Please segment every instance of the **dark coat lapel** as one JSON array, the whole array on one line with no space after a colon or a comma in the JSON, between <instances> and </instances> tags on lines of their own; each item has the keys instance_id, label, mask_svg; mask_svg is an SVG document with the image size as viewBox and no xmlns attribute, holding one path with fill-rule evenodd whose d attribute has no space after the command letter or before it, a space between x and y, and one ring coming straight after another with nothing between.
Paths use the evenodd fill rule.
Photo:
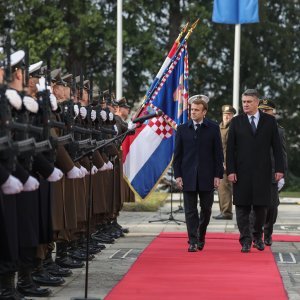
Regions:
<instances>
[{"instance_id":1,"label":"dark coat lapel","mask_svg":"<svg viewBox=\"0 0 300 300\"><path fill-rule=\"evenodd\" d=\"M244 113L243 116L243 122L245 126L250 133L252 136L253 134L250 122L249 121L247 114Z\"/></svg>"},{"instance_id":2,"label":"dark coat lapel","mask_svg":"<svg viewBox=\"0 0 300 300\"><path fill-rule=\"evenodd\" d=\"M193 120L189 120L188 122L188 126L189 128L194 129Z\"/></svg>"},{"instance_id":3,"label":"dark coat lapel","mask_svg":"<svg viewBox=\"0 0 300 300\"><path fill-rule=\"evenodd\" d=\"M263 112L259 111L259 113L260 115L258 124L256 134L257 132L260 128L261 128L265 121L265 114Z\"/></svg>"}]
</instances>

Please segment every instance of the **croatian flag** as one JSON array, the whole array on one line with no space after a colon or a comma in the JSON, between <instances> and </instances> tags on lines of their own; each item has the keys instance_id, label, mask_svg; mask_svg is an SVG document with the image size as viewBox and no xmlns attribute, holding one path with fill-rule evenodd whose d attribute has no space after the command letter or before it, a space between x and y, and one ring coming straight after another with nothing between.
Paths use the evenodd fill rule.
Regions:
<instances>
[{"instance_id":1,"label":"croatian flag","mask_svg":"<svg viewBox=\"0 0 300 300\"><path fill-rule=\"evenodd\" d=\"M259 7L258 0L214 0L213 15L212 20L217 23L232 24L255 23L259 22Z\"/></svg>"},{"instance_id":2,"label":"croatian flag","mask_svg":"<svg viewBox=\"0 0 300 300\"><path fill-rule=\"evenodd\" d=\"M161 177L170 164L173 156L174 146L175 132L177 125L187 121L188 116L187 112L188 90L188 61L187 46L185 41L181 46L168 69L161 78L145 107L139 116L152 113L158 110L162 111L163 115L149 120L136 130L135 135L129 136L125 139L122 145L123 151L123 163L124 173L129 183L136 193L144 200L155 187Z\"/></svg>"},{"instance_id":3,"label":"croatian flag","mask_svg":"<svg viewBox=\"0 0 300 300\"><path fill-rule=\"evenodd\" d=\"M163 76L164 72L169 65L172 59L176 53L177 49L180 44L179 40L177 39L176 39L164 62L162 65L153 82L147 93L147 95L150 95L153 90L154 86L155 88L158 82L161 78Z\"/></svg>"}]
</instances>

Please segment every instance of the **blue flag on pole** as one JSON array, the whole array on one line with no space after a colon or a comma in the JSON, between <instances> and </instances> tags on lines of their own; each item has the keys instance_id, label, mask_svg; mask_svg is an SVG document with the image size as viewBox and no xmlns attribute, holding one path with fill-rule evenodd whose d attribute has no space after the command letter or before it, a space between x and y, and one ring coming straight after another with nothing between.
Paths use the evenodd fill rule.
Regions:
<instances>
[{"instance_id":1,"label":"blue flag on pole","mask_svg":"<svg viewBox=\"0 0 300 300\"><path fill-rule=\"evenodd\" d=\"M230 24L256 23L259 22L259 17L258 0L214 0L213 14L212 18L213 22L219 23Z\"/></svg>"}]
</instances>

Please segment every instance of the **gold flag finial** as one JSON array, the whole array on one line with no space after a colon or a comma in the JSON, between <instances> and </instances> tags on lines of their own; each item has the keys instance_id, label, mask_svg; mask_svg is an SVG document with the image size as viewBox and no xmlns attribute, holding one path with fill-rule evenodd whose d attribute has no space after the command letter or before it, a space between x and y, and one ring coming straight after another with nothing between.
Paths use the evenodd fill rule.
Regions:
<instances>
[{"instance_id":1,"label":"gold flag finial","mask_svg":"<svg viewBox=\"0 0 300 300\"><path fill-rule=\"evenodd\" d=\"M191 26L185 38L187 40L190 36L193 31L196 27L199 21L199 17Z\"/></svg>"},{"instance_id":2,"label":"gold flag finial","mask_svg":"<svg viewBox=\"0 0 300 300\"><path fill-rule=\"evenodd\" d=\"M188 28L189 22L187 22L181 29L181 30L176 40L176 42L180 43L180 40L185 32L186 32L187 28Z\"/></svg>"},{"instance_id":3,"label":"gold flag finial","mask_svg":"<svg viewBox=\"0 0 300 300\"><path fill-rule=\"evenodd\" d=\"M182 27L181 32L184 33L185 33L189 25L189 22L188 22Z\"/></svg>"}]
</instances>

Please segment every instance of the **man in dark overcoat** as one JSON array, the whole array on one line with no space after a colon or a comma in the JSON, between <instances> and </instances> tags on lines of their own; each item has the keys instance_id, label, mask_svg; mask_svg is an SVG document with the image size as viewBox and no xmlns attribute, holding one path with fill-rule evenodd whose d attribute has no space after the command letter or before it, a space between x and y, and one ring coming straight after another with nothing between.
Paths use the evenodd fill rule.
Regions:
<instances>
[{"instance_id":1,"label":"man in dark overcoat","mask_svg":"<svg viewBox=\"0 0 300 300\"><path fill-rule=\"evenodd\" d=\"M250 89L243 92L242 99L243 113L233 118L229 130L227 145L227 152L226 163L228 179L233 183L233 202L236 207L236 213L237 223L240 233L239 241L242 246L241 252L250 252L252 242L249 216L252 208L254 213L254 229L253 233L254 245L260 251L264 250L264 244L262 240L263 227L266 215L266 210L271 202L272 176L271 149L274 155L275 179L278 182L284 175L284 168L282 148L279 137L277 124L274 117L259 111L258 107L259 103L257 90Z\"/></svg>"},{"instance_id":2,"label":"man in dark overcoat","mask_svg":"<svg viewBox=\"0 0 300 300\"><path fill-rule=\"evenodd\" d=\"M208 97L201 95L197 95L190 98L191 108L191 120L184 124L178 126L175 140L174 163L174 174L178 188L183 189L186 222L189 240L188 252L195 252L203 249L205 242L205 235L210 219L214 196L214 189L218 187L223 176L223 155L221 138L218 124L205 118L208 108ZM197 207L198 195L200 199L200 219Z\"/></svg>"}]
</instances>

